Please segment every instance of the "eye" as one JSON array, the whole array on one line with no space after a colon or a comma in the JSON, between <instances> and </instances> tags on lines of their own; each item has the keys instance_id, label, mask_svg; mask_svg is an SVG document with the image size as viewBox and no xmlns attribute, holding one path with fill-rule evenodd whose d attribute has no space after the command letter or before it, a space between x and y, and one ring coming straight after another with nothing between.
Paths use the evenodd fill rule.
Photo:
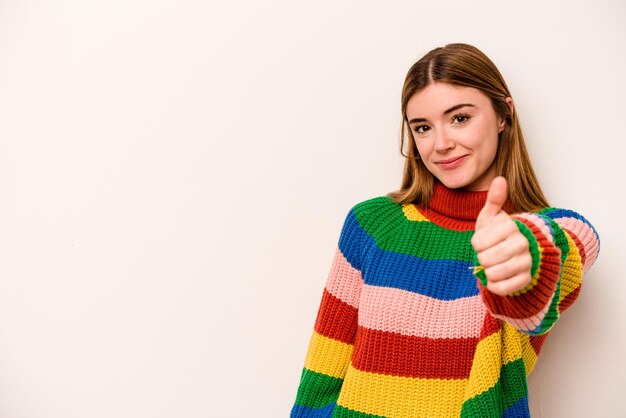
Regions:
<instances>
[{"instance_id":1,"label":"eye","mask_svg":"<svg viewBox=\"0 0 626 418\"><path fill-rule=\"evenodd\" d=\"M421 128L427 128L428 130L428 126L426 125L419 125L414 127L414 131L419 134L422 134L426 132Z\"/></svg>"},{"instance_id":2,"label":"eye","mask_svg":"<svg viewBox=\"0 0 626 418\"><path fill-rule=\"evenodd\" d=\"M461 124L467 122L470 118L470 116L468 115L462 114L458 114L453 116L453 120L459 121L458 122L458 124Z\"/></svg>"}]
</instances>

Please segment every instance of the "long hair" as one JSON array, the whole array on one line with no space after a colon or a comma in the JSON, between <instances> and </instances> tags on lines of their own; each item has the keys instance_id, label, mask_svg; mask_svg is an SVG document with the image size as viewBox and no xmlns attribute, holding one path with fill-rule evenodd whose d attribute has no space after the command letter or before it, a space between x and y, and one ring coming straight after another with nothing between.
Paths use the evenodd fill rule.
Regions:
<instances>
[{"instance_id":1,"label":"long hair","mask_svg":"<svg viewBox=\"0 0 626 418\"><path fill-rule=\"evenodd\" d=\"M542 191L532 166L525 143L517 110L512 113L504 98L512 96L502 76L492 61L476 47L462 43L451 43L431 50L412 66L407 73L401 95L402 124L400 138L400 152L405 158L404 172L400 189L386 194L397 203L413 203L419 205L427 205L432 196L435 178L420 159L416 144L407 119L407 103L413 95L434 82L443 82L455 85L476 88L488 96L496 113L505 121L505 128L500 134L496 155L496 174L506 177L509 187L509 197L516 211L537 211L550 205Z\"/></svg>"}]
</instances>

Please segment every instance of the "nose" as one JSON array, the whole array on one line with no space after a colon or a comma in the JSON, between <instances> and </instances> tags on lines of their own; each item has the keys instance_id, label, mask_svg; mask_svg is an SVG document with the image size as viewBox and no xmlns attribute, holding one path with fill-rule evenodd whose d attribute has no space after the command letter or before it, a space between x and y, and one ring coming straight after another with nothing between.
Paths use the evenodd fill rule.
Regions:
<instances>
[{"instance_id":1,"label":"nose","mask_svg":"<svg viewBox=\"0 0 626 418\"><path fill-rule=\"evenodd\" d=\"M455 142L446 130L445 128L441 128L434 132L435 136L434 141L434 149L439 152L444 152L455 147Z\"/></svg>"}]
</instances>

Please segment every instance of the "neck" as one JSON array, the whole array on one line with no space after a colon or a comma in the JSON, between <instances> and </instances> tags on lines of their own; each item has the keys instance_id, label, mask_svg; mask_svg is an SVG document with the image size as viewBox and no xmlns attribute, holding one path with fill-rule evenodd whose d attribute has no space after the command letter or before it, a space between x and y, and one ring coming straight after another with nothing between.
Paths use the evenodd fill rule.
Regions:
<instances>
[{"instance_id":1,"label":"neck","mask_svg":"<svg viewBox=\"0 0 626 418\"><path fill-rule=\"evenodd\" d=\"M474 230L476 218L486 202L488 191L469 191L461 189L450 189L436 179L434 186L433 193L430 201L425 207L420 209L427 218L434 223L443 227L460 231ZM504 209L507 213L511 213L512 203L509 198L505 204Z\"/></svg>"}]
</instances>

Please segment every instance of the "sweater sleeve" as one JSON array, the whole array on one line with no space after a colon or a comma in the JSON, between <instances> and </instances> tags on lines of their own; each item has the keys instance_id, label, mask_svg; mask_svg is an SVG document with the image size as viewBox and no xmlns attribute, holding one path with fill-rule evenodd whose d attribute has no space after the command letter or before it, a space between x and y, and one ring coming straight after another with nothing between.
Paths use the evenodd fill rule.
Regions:
<instances>
[{"instance_id":1,"label":"sweater sleeve","mask_svg":"<svg viewBox=\"0 0 626 418\"><path fill-rule=\"evenodd\" d=\"M352 356L357 327L357 318L359 299L363 282L361 274L361 244L363 232L356 218L353 207L345 218L338 243L322 295L316 319L308 347L295 402L290 414L291 418L320 417L330 417L338 399L345 375Z\"/></svg>"},{"instance_id":2,"label":"sweater sleeve","mask_svg":"<svg viewBox=\"0 0 626 418\"><path fill-rule=\"evenodd\" d=\"M532 261L531 274L532 280L525 288L505 296L496 295L486 288L486 275L478 268L479 288L482 298L487 308L493 316L505 321L520 331L532 335L546 334L557 321L562 313L576 300L580 292L583 275L587 272L598 256L600 244L598 233L590 222L581 215L571 210L556 208L547 208L537 212L526 212L511 215L519 230L528 238ZM475 265L479 264L475 253Z\"/></svg>"}]
</instances>

